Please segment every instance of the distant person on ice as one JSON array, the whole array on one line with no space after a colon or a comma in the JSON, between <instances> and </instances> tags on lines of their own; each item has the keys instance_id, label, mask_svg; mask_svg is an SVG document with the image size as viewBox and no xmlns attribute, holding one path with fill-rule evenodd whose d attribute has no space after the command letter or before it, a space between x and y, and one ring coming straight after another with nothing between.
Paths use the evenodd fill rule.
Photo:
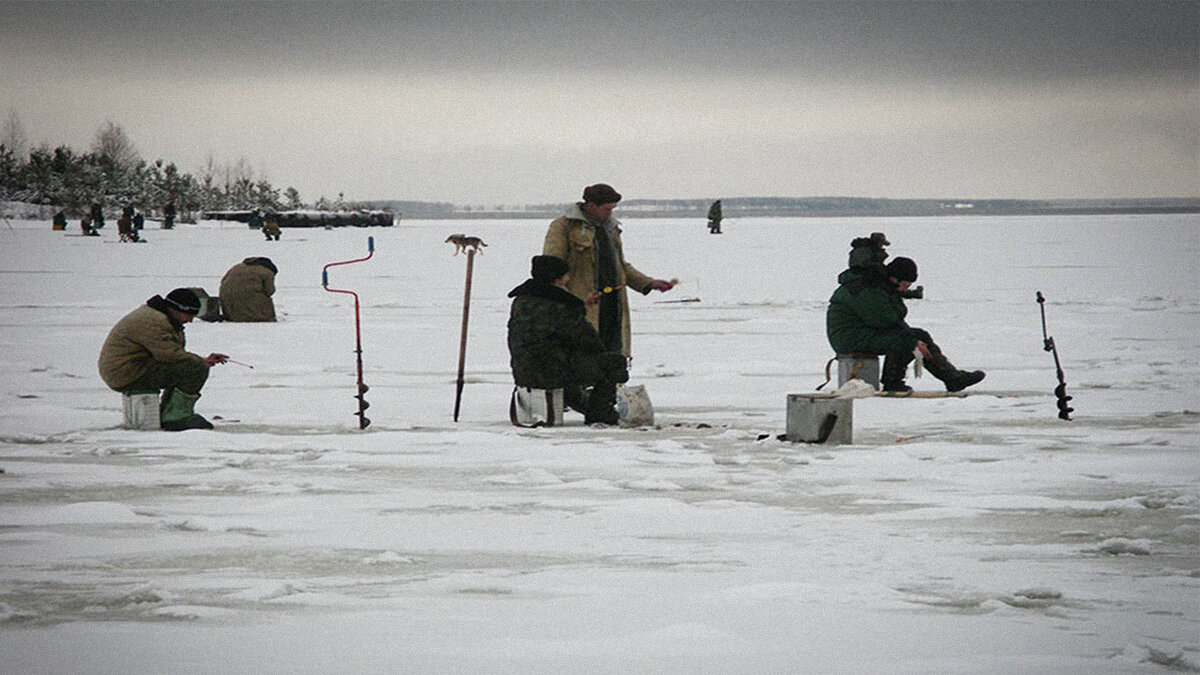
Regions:
<instances>
[{"instance_id":1,"label":"distant person on ice","mask_svg":"<svg viewBox=\"0 0 1200 675\"><path fill-rule=\"evenodd\" d=\"M629 358L631 345L627 286L642 294L655 290L665 292L673 288L674 282L649 277L625 261L622 247L620 222L611 216L622 196L607 184L595 184L584 189L582 201L574 204L560 217L551 223L544 241L543 254L565 259L569 267L569 278L566 288L579 299L588 301L586 309L587 320L597 330L605 350L620 352Z\"/></svg>"},{"instance_id":2,"label":"distant person on ice","mask_svg":"<svg viewBox=\"0 0 1200 675\"><path fill-rule=\"evenodd\" d=\"M124 393L145 390L163 390L160 418L163 430L212 429L212 424L194 411L194 406L207 379L211 367L226 362L229 356L215 352L203 357L185 350L184 326L193 320L202 307L198 296L188 288L177 288L164 297L156 295L117 322L108 335L102 347L98 362L99 373L106 384L113 390Z\"/></svg>"},{"instance_id":3,"label":"distant person on ice","mask_svg":"<svg viewBox=\"0 0 1200 675\"><path fill-rule=\"evenodd\" d=\"M721 234L721 222L723 218L723 212L721 200L716 200L711 205L707 215L709 229L711 234Z\"/></svg>"},{"instance_id":4,"label":"distant person on ice","mask_svg":"<svg viewBox=\"0 0 1200 675\"><path fill-rule=\"evenodd\" d=\"M241 322L276 322L276 313L272 298L275 291L275 277L278 271L271 259L264 257L248 257L227 271L221 281L219 291L222 313L226 321Z\"/></svg>"},{"instance_id":5,"label":"distant person on ice","mask_svg":"<svg viewBox=\"0 0 1200 675\"><path fill-rule=\"evenodd\" d=\"M563 400L565 405L585 415L585 423L617 424L616 385L629 380L624 356L616 351L606 351L594 329L585 318L585 303L566 289L570 281L569 265L561 258L543 255L532 258L531 277L507 295L512 298L507 339L514 382L517 386L538 389L563 389Z\"/></svg>"},{"instance_id":6,"label":"distant person on ice","mask_svg":"<svg viewBox=\"0 0 1200 675\"><path fill-rule=\"evenodd\" d=\"M263 220L262 227L262 231L267 241L274 240L279 242L281 235L281 230L276 218L272 215L268 215Z\"/></svg>"},{"instance_id":7,"label":"distant person on ice","mask_svg":"<svg viewBox=\"0 0 1200 675\"><path fill-rule=\"evenodd\" d=\"M929 372L944 383L947 390L954 393L985 379L984 371L962 371L953 366L925 330L908 326L905 320L907 309L901 296L917 278L917 265L911 259L900 257L885 265L873 264L851 267L841 273L838 278L840 286L831 297L827 312L827 334L830 344L837 353L863 352L885 355L880 384L885 392L908 392L912 389L905 384L906 367L919 352Z\"/></svg>"}]
</instances>

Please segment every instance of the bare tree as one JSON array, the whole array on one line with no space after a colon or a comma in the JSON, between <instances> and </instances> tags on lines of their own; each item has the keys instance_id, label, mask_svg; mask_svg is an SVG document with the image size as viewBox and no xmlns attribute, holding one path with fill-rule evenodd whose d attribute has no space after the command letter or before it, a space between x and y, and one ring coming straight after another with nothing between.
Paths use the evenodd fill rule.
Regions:
<instances>
[{"instance_id":1,"label":"bare tree","mask_svg":"<svg viewBox=\"0 0 1200 675\"><path fill-rule=\"evenodd\" d=\"M101 161L121 170L129 170L135 167L140 161L140 157L132 141L119 124L109 120L102 129L98 131L93 142L92 151Z\"/></svg>"},{"instance_id":2,"label":"bare tree","mask_svg":"<svg viewBox=\"0 0 1200 675\"><path fill-rule=\"evenodd\" d=\"M15 109L10 109L8 116L0 132L0 145L4 146L20 161L24 161L28 148L28 138L19 116Z\"/></svg>"}]
</instances>

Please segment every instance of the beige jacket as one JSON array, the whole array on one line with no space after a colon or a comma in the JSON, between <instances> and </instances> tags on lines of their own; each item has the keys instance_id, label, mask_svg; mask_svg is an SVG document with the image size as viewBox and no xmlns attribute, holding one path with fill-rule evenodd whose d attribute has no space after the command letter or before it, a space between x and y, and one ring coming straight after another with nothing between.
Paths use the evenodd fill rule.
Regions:
<instances>
[{"instance_id":1,"label":"beige jacket","mask_svg":"<svg viewBox=\"0 0 1200 675\"><path fill-rule=\"evenodd\" d=\"M147 304L136 309L117 322L108 335L101 349L98 361L98 370L105 383L112 389L120 391L143 376L155 362L175 362L189 359L204 360L199 355L186 351L184 330L182 326L171 320L165 312ZM148 302L153 303L161 298L157 296Z\"/></svg>"},{"instance_id":2,"label":"beige jacket","mask_svg":"<svg viewBox=\"0 0 1200 675\"><path fill-rule=\"evenodd\" d=\"M227 272L222 279L219 292L222 312L226 320L236 322L276 322L276 315L272 297L275 291L275 272L259 264L251 263L259 258L251 257L236 265Z\"/></svg>"},{"instance_id":3,"label":"beige jacket","mask_svg":"<svg viewBox=\"0 0 1200 675\"><path fill-rule=\"evenodd\" d=\"M578 203L570 207L565 214L551 223L544 241L543 254L560 257L568 262L570 278L567 288L576 297L583 299L591 292L597 290L597 260L595 248L595 226L588 221ZM642 273L627 262L624 257L619 225L617 222L615 245L618 258L618 283L643 294L649 293L653 278ZM631 356L631 335L627 291L623 288L618 291L622 317L622 336L623 352L626 357ZM587 308L586 316L591 325L598 330L599 314L598 304Z\"/></svg>"}]
</instances>

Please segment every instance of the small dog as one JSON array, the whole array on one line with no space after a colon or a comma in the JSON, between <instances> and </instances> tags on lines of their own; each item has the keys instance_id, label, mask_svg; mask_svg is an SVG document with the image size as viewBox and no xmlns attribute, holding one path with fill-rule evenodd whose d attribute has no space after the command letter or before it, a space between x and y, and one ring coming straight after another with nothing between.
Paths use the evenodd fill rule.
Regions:
<instances>
[{"instance_id":1,"label":"small dog","mask_svg":"<svg viewBox=\"0 0 1200 675\"><path fill-rule=\"evenodd\" d=\"M463 234L452 234L444 241L447 243L453 243L456 248L454 255L469 249L479 253L479 248L487 246L479 237L469 237Z\"/></svg>"}]
</instances>

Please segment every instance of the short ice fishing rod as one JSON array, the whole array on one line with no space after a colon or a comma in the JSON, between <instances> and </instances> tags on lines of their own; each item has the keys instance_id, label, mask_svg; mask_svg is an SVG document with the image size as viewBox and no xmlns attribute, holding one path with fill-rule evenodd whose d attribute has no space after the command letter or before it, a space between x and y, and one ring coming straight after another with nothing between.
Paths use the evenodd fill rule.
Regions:
<instances>
[{"instance_id":1,"label":"short ice fishing rod","mask_svg":"<svg viewBox=\"0 0 1200 675\"><path fill-rule=\"evenodd\" d=\"M373 237L368 237L368 256L361 258L340 262L329 263L324 266L322 274L322 284L327 292L350 294L354 299L356 339L357 371L357 398L359 403L357 415L359 419L360 429L364 429L372 422L365 415L365 410L370 406L365 400L364 395L370 388L363 382L362 348L360 321L360 307L358 294L353 291L329 288L329 268L336 266L366 261L372 257L374 252L374 242Z\"/></svg>"},{"instance_id":2,"label":"short ice fishing rod","mask_svg":"<svg viewBox=\"0 0 1200 675\"><path fill-rule=\"evenodd\" d=\"M1054 390L1057 400L1058 418L1070 421L1070 413L1075 410L1067 404L1074 398L1066 394L1066 382L1054 339L1048 335L1044 304L1046 299L1039 290L1036 294L1036 299L1040 307L1043 335L1043 350L1053 354L1057 378L1059 383Z\"/></svg>"}]
</instances>

